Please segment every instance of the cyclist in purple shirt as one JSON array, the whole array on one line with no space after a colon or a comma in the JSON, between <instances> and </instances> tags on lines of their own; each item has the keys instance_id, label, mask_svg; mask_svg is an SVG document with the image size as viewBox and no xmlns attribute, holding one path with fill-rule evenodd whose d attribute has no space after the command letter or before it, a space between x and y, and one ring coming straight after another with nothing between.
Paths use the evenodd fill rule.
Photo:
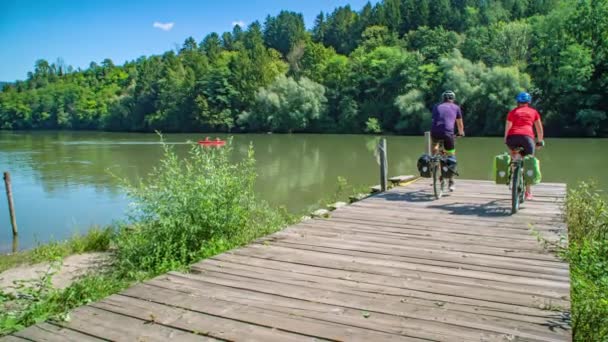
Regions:
<instances>
[{"instance_id":1,"label":"cyclist in purple shirt","mask_svg":"<svg viewBox=\"0 0 608 342\"><path fill-rule=\"evenodd\" d=\"M452 90L447 90L442 94L443 100L442 104L435 105L432 111L432 124L431 133L433 149L433 154L436 154L440 142L443 142L445 151L449 156L456 155L455 144L454 128L457 127L460 136L464 136L464 126L460 107L454 103L455 99L455 94ZM454 192L454 181L452 177L449 181L449 190Z\"/></svg>"}]
</instances>

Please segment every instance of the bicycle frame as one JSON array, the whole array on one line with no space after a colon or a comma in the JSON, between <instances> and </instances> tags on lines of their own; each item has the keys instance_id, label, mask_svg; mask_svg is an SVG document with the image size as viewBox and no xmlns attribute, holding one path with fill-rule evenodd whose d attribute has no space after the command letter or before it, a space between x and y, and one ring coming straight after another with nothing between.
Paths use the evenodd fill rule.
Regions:
<instances>
[{"instance_id":1,"label":"bicycle frame","mask_svg":"<svg viewBox=\"0 0 608 342\"><path fill-rule=\"evenodd\" d=\"M523 165L523 155L521 154L522 150L518 149L510 152L512 156L511 167L511 177L510 186L512 193L511 199L512 201L512 206L511 211L513 215L519 210L520 206L525 200L525 195L524 197L526 186L525 179L523 176L524 172Z\"/></svg>"}]
</instances>

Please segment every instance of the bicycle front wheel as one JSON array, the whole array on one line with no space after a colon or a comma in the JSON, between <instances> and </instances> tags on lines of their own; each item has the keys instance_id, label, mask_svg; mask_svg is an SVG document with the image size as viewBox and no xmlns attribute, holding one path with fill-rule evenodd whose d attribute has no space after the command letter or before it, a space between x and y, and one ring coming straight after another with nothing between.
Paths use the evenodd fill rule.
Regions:
<instances>
[{"instance_id":1,"label":"bicycle front wheel","mask_svg":"<svg viewBox=\"0 0 608 342\"><path fill-rule=\"evenodd\" d=\"M512 176L512 214L516 214L519 209L520 204L521 192L521 175L520 177L521 170L521 166L517 165L515 169Z\"/></svg>"}]
</instances>

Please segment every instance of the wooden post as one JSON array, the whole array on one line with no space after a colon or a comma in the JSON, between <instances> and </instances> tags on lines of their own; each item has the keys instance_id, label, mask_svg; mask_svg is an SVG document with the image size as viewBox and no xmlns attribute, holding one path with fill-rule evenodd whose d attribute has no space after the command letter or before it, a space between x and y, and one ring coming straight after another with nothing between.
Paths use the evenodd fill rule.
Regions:
<instances>
[{"instance_id":1,"label":"wooden post","mask_svg":"<svg viewBox=\"0 0 608 342\"><path fill-rule=\"evenodd\" d=\"M431 133L427 131L427 132L424 133L425 137L425 153L430 156L432 154L431 141Z\"/></svg>"},{"instance_id":2,"label":"wooden post","mask_svg":"<svg viewBox=\"0 0 608 342\"><path fill-rule=\"evenodd\" d=\"M378 146L379 153L380 159L380 168L381 178L380 176L381 181L380 185L381 187L381 191L383 192L387 190L388 169L387 160L387 152L386 139L382 138Z\"/></svg>"},{"instance_id":3,"label":"wooden post","mask_svg":"<svg viewBox=\"0 0 608 342\"><path fill-rule=\"evenodd\" d=\"M13 254L18 252L19 248L19 241L18 236L14 236L13 238L12 245L12 252Z\"/></svg>"},{"instance_id":4,"label":"wooden post","mask_svg":"<svg viewBox=\"0 0 608 342\"><path fill-rule=\"evenodd\" d=\"M11 181L9 172L4 172L4 179L7 197L8 201L8 205L11 222L13 234L14 238L18 235L18 231L15 214L14 209L14 205L12 196Z\"/></svg>"}]
</instances>

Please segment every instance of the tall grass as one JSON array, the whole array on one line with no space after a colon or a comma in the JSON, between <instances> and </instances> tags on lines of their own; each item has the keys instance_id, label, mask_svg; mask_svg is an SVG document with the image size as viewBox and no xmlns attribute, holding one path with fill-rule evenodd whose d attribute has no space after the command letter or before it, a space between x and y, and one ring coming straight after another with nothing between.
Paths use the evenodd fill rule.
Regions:
<instances>
[{"instance_id":1,"label":"tall grass","mask_svg":"<svg viewBox=\"0 0 608 342\"><path fill-rule=\"evenodd\" d=\"M569 245L565 255L570 263L573 334L574 341L608 341L608 204L591 183L581 183L578 187L569 191L566 204L566 215L569 232Z\"/></svg>"},{"instance_id":2,"label":"tall grass","mask_svg":"<svg viewBox=\"0 0 608 342\"><path fill-rule=\"evenodd\" d=\"M211 251L218 252L274 231L286 224L287 216L273 210L264 202L259 200L253 191L256 177L254 153L251 147L246 158L237 164L230 161L232 150L229 143L225 149L204 149L197 146L192 147L187 157L181 159L169 145L163 145L164 157L158 167L153 170L148 179L137 184L125 184L125 188L133 203L131 218L133 223L130 229L122 229L116 240L117 248L116 259L119 269L138 279L140 274L156 274L183 267L208 255Z\"/></svg>"},{"instance_id":3,"label":"tall grass","mask_svg":"<svg viewBox=\"0 0 608 342\"><path fill-rule=\"evenodd\" d=\"M273 208L257 198L253 190L256 177L254 153L251 147L246 158L237 163L231 162L232 147L217 149L202 149L197 145L193 145L188 155L181 159L169 145L163 144L164 155L159 164L147 178L136 183L123 182L124 188L133 202L129 222L112 233L95 233L89 242L78 240L69 245L72 250L87 250L95 246L106 247L114 245L111 266L104 270L87 275L64 290L53 289L50 284L50 274L38 282L22 288L19 293L11 294L0 292L0 335L9 333L27 326L50 318L65 319L69 310L119 291L135 281L140 281L170 270L184 269L193 262L217 254L273 232L292 222L292 217L281 211ZM63 255L66 247L50 246L42 252Z\"/></svg>"}]
</instances>

